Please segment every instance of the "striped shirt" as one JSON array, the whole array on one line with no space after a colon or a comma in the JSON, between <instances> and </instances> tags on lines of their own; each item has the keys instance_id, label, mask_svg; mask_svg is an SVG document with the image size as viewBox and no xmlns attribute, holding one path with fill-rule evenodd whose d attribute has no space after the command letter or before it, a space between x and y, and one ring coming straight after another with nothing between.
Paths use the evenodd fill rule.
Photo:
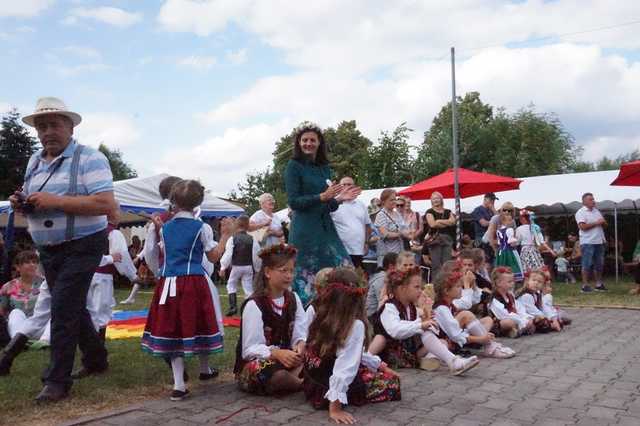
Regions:
<instances>
[{"instance_id":1,"label":"striped shirt","mask_svg":"<svg viewBox=\"0 0 640 426\"><path fill-rule=\"evenodd\" d=\"M59 195L67 195L69 188L70 172L73 155L78 145L73 138L62 154L48 163L43 158L44 150L40 150L30 158L25 175L25 181L23 189L26 195L37 192L59 162L62 162L41 191ZM86 196L109 191L113 191L113 179L109 164L105 156L97 150L85 146L80 156L79 162L77 184L77 196ZM46 210L27 215L28 229L35 244L41 246L55 245L66 241L67 214L60 210ZM79 239L103 230L107 227L107 219L105 215L95 216L89 216L75 215L72 240Z\"/></svg>"}]
</instances>

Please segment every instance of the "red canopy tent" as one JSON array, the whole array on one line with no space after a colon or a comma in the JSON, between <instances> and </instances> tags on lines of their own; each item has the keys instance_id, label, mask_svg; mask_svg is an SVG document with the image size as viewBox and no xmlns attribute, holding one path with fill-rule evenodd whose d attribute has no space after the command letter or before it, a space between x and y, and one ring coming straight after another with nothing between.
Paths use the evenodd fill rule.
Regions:
<instances>
[{"instance_id":1,"label":"red canopy tent","mask_svg":"<svg viewBox=\"0 0 640 426\"><path fill-rule=\"evenodd\" d=\"M610 185L617 186L640 186L640 161L635 161L627 163L621 165L618 177Z\"/></svg>"},{"instance_id":2,"label":"red canopy tent","mask_svg":"<svg viewBox=\"0 0 640 426\"><path fill-rule=\"evenodd\" d=\"M459 189L460 197L464 198L479 195L490 192L497 192L518 189L523 180L485 173L477 172L462 168L458 168L458 173ZM443 173L415 184L399 192L400 195L406 196L414 200L430 199L432 192L440 192L444 198L455 198L454 187L454 170L450 169Z\"/></svg>"}]
</instances>

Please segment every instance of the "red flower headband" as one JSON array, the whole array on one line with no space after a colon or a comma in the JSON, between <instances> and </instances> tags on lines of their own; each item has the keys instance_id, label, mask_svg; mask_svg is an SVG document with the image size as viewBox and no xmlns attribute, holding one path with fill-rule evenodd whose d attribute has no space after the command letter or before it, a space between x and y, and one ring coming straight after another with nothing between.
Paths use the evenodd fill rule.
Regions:
<instances>
[{"instance_id":1,"label":"red flower headband","mask_svg":"<svg viewBox=\"0 0 640 426\"><path fill-rule=\"evenodd\" d=\"M512 274L513 272L511 268L510 267L500 266L494 269L494 271L498 273L505 274Z\"/></svg>"},{"instance_id":2,"label":"red flower headband","mask_svg":"<svg viewBox=\"0 0 640 426\"><path fill-rule=\"evenodd\" d=\"M329 284L321 290L322 292L322 296L325 296L334 290L346 293L346 294L358 296L362 296L366 294L367 290L365 287L355 287L347 285L343 283L337 282L329 283Z\"/></svg>"},{"instance_id":3,"label":"red flower headband","mask_svg":"<svg viewBox=\"0 0 640 426\"><path fill-rule=\"evenodd\" d=\"M449 276L447 279L447 283L449 284L453 284L458 282L462 277L463 275L461 272L457 271L453 271Z\"/></svg>"},{"instance_id":4,"label":"red flower headband","mask_svg":"<svg viewBox=\"0 0 640 426\"><path fill-rule=\"evenodd\" d=\"M297 254L297 250L294 246L286 244L276 244L261 250L258 254L260 258L264 260L266 258L272 255L287 255L292 257Z\"/></svg>"}]
</instances>

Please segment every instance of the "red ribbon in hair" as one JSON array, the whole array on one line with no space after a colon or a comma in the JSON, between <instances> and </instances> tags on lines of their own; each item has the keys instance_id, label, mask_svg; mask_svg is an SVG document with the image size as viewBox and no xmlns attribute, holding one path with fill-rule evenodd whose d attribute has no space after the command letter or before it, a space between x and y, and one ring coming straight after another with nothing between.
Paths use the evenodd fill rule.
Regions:
<instances>
[{"instance_id":1,"label":"red ribbon in hair","mask_svg":"<svg viewBox=\"0 0 640 426\"><path fill-rule=\"evenodd\" d=\"M346 293L352 295L361 296L366 295L367 289L363 287L354 287L337 282L333 283L330 283L322 290L324 295L329 293L329 292L334 290Z\"/></svg>"},{"instance_id":2,"label":"red ribbon in hair","mask_svg":"<svg viewBox=\"0 0 640 426\"><path fill-rule=\"evenodd\" d=\"M511 274L513 273L511 268L503 266L500 266L494 269L494 270L499 273L504 274L508 273Z\"/></svg>"},{"instance_id":3,"label":"red ribbon in hair","mask_svg":"<svg viewBox=\"0 0 640 426\"><path fill-rule=\"evenodd\" d=\"M456 283L457 282L461 279L463 275L462 273L458 271L455 271L451 273L451 275L447 278L447 282L450 284Z\"/></svg>"}]
</instances>

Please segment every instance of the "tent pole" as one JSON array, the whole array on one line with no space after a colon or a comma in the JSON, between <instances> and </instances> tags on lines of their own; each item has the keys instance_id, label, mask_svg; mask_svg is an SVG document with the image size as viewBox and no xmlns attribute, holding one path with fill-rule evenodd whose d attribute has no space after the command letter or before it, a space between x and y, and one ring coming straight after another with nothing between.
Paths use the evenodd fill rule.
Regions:
<instances>
[{"instance_id":1,"label":"tent pole","mask_svg":"<svg viewBox=\"0 0 640 426\"><path fill-rule=\"evenodd\" d=\"M459 165L458 150L457 131L456 94L455 71L455 48L451 46L451 63L452 85L452 134L453 158L454 180L455 209L456 219L456 239L455 246L456 250L459 250L461 245L461 223L460 202L459 179Z\"/></svg>"},{"instance_id":2,"label":"tent pole","mask_svg":"<svg viewBox=\"0 0 640 426\"><path fill-rule=\"evenodd\" d=\"M614 231L615 235L614 239L615 245L615 275L616 283L618 283L619 279L619 255L618 250L619 252L618 241L618 221L617 208L617 204L618 203L614 204Z\"/></svg>"}]
</instances>

